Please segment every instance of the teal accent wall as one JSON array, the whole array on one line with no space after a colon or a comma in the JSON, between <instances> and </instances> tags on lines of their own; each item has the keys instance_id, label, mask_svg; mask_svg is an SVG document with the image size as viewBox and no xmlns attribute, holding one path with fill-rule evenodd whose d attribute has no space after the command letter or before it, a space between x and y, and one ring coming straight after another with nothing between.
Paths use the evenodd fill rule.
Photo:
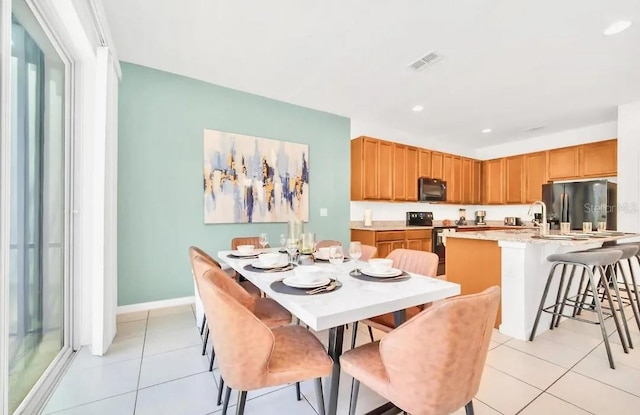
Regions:
<instances>
[{"instance_id":1,"label":"teal accent wall","mask_svg":"<svg viewBox=\"0 0 640 415\"><path fill-rule=\"evenodd\" d=\"M279 235L286 232L286 223L232 224L204 224L203 191L203 129L211 129L294 142L309 144L310 211L305 230L316 232L319 238L349 241L350 119L234 90L133 64L122 63L123 74L119 92L118 191L118 305L125 305L190 296L194 294L188 255L188 247L194 244L215 255L220 250L229 249L231 238L238 236L253 236L266 231L272 243L279 244ZM320 208L328 208L328 216L320 217Z\"/></svg>"}]
</instances>

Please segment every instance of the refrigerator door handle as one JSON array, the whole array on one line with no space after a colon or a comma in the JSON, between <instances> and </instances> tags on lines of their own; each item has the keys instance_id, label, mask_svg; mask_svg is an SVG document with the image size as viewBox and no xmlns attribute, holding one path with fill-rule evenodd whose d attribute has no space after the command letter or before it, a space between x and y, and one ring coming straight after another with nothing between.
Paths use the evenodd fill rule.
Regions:
<instances>
[{"instance_id":1,"label":"refrigerator door handle","mask_svg":"<svg viewBox=\"0 0 640 415\"><path fill-rule=\"evenodd\" d=\"M565 194L565 218L566 216L565 222L570 222L570 213L569 215L570 209L570 204L569 195L567 194Z\"/></svg>"}]
</instances>

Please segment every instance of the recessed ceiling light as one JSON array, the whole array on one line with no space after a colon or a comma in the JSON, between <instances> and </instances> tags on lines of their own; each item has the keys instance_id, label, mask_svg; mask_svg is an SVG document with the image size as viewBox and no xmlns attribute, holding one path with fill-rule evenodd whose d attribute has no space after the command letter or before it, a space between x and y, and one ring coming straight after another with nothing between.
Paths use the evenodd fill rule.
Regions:
<instances>
[{"instance_id":1,"label":"recessed ceiling light","mask_svg":"<svg viewBox=\"0 0 640 415\"><path fill-rule=\"evenodd\" d=\"M412 111L416 112L420 112L423 111L424 107L421 105L415 105L412 109Z\"/></svg>"},{"instance_id":2,"label":"recessed ceiling light","mask_svg":"<svg viewBox=\"0 0 640 415\"><path fill-rule=\"evenodd\" d=\"M617 21L611 25L603 31L603 34L608 36L617 34L627 29L631 26L632 22L630 21Z\"/></svg>"},{"instance_id":3,"label":"recessed ceiling light","mask_svg":"<svg viewBox=\"0 0 640 415\"><path fill-rule=\"evenodd\" d=\"M481 133L486 134L487 134L492 132L492 129L488 128L484 129L481 132Z\"/></svg>"}]
</instances>

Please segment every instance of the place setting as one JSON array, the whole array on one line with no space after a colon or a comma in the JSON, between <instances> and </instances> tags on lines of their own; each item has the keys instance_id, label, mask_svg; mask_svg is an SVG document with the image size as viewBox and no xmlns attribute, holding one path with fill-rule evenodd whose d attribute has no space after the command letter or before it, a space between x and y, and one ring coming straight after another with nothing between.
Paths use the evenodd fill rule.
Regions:
<instances>
[{"instance_id":1,"label":"place setting","mask_svg":"<svg viewBox=\"0 0 640 415\"><path fill-rule=\"evenodd\" d=\"M327 270L317 266L310 265L299 266L294 269L294 275L286 277L280 280L274 281L270 286L272 290L281 293L295 295L311 295L327 293L338 289L343 285L335 278L331 278Z\"/></svg>"},{"instance_id":2,"label":"place setting","mask_svg":"<svg viewBox=\"0 0 640 415\"><path fill-rule=\"evenodd\" d=\"M258 257L263 251L259 250L256 250L254 245L238 245L237 249L226 255L228 258L239 259L257 259Z\"/></svg>"},{"instance_id":3,"label":"place setting","mask_svg":"<svg viewBox=\"0 0 640 415\"><path fill-rule=\"evenodd\" d=\"M271 253L264 253L257 255L257 259L258 260L244 266L243 269L253 272L265 273L284 272L292 270L297 266L289 262L287 256L276 252Z\"/></svg>"},{"instance_id":4,"label":"place setting","mask_svg":"<svg viewBox=\"0 0 640 415\"><path fill-rule=\"evenodd\" d=\"M385 282L404 281L410 279L411 277L408 273L400 269L393 268L393 260L382 258L374 258L369 260L363 268L359 269L357 268L348 273L350 276L357 279L370 282Z\"/></svg>"}]
</instances>

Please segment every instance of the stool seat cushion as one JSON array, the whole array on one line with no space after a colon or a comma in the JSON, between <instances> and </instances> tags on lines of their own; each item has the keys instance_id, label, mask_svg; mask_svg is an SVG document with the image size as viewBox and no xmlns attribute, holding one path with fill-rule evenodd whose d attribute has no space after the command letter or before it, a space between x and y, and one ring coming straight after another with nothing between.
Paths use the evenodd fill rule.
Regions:
<instances>
[{"instance_id":1,"label":"stool seat cushion","mask_svg":"<svg viewBox=\"0 0 640 415\"><path fill-rule=\"evenodd\" d=\"M620 259L622 260L630 258L637 254L640 247L637 245L633 245L618 245L610 247L596 248L588 250L594 252L600 252L613 250L617 250L622 251L622 255Z\"/></svg>"},{"instance_id":2,"label":"stool seat cushion","mask_svg":"<svg viewBox=\"0 0 640 415\"><path fill-rule=\"evenodd\" d=\"M602 249L597 251L583 251L555 254L553 254L547 257L547 261L554 262L567 262L588 265L601 266L613 264L619 260L622 256L622 251L615 249Z\"/></svg>"}]
</instances>

